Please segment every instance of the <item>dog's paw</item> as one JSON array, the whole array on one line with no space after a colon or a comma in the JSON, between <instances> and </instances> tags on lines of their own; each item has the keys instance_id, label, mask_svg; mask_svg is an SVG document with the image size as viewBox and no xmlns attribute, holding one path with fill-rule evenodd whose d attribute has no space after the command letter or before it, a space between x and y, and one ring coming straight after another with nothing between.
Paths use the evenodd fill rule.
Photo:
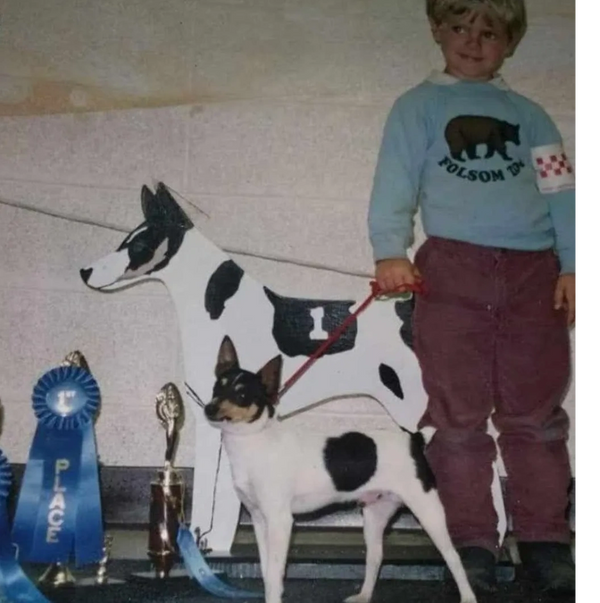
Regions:
<instances>
[{"instance_id":1,"label":"dog's paw","mask_svg":"<svg viewBox=\"0 0 600 603\"><path fill-rule=\"evenodd\" d=\"M347 597L344 601L344 603L369 603L370 599L365 595L359 593L359 594L354 595Z\"/></svg>"}]
</instances>

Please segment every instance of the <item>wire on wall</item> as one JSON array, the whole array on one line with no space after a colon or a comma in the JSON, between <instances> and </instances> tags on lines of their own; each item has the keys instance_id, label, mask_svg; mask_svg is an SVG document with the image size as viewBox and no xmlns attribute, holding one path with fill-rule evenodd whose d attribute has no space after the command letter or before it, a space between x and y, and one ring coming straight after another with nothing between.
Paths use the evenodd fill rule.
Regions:
<instances>
[{"instance_id":1,"label":"wire on wall","mask_svg":"<svg viewBox=\"0 0 600 603\"><path fill-rule=\"evenodd\" d=\"M350 270L325 264L321 264L274 255L269 255L238 248L228 247L222 247L223 251L233 255L248 257L266 261L286 264L298 267L330 272L346 276L365 278L373 278L372 273ZM11 201L0 198L0 205L6 206L74 223L83 224L116 232L129 233L131 228L83 217L71 215L54 210L44 209L24 203ZM176 194L207 217L205 212L190 201L184 198L180 193Z\"/></svg>"}]
</instances>

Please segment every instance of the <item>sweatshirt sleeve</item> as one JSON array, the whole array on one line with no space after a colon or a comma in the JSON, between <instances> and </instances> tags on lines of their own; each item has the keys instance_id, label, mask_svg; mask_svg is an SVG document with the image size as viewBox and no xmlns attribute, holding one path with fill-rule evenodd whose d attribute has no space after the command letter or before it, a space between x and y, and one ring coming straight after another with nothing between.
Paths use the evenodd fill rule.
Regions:
<instances>
[{"instance_id":1,"label":"sweatshirt sleeve","mask_svg":"<svg viewBox=\"0 0 600 603\"><path fill-rule=\"evenodd\" d=\"M425 159L428 144L427 123L427 113L423 96L414 89L397 99L389 114L385 124L375 172L368 213L368 223L369 235L375 261L390 258L407 258L407 250L413 242L413 223L416 210L420 178Z\"/></svg>"},{"instance_id":2,"label":"sweatshirt sleeve","mask_svg":"<svg viewBox=\"0 0 600 603\"><path fill-rule=\"evenodd\" d=\"M550 214L555 234L555 249L559 257L561 266L561 273L575 273L575 181L573 169L564 150L562 138L555 124L545 111L536 104L532 119L532 140L531 149L533 166L536 172L537 188L547 200Z\"/></svg>"}]
</instances>

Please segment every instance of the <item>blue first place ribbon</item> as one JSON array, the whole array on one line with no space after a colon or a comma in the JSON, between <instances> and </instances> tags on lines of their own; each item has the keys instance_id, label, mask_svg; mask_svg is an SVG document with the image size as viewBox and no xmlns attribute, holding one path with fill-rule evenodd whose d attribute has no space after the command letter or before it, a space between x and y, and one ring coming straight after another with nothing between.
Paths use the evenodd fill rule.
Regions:
<instances>
[{"instance_id":1,"label":"blue first place ribbon","mask_svg":"<svg viewBox=\"0 0 600 603\"><path fill-rule=\"evenodd\" d=\"M93 422L100 400L99 388L93 376L85 369L75 366L62 366L44 373L33 389L33 407L38 423L31 447L18 500L12 534L13 543L17 546L20 561L56 563L68 563L74 555L76 566L94 563L102 558L103 534L97 454Z\"/></svg>"},{"instance_id":2,"label":"blue first place ribbon","mask_svg":"<svg viewBox=\"0 0 600 603\"><path fill-rule=\"evenodd\" d=\"M0 452L0 603L51 603L39 591L22 570L15 557L15 548L11 542L7 503L8 496L12 479L12 475L9 464L5 456Z\"/></svg>"}]
</instances>

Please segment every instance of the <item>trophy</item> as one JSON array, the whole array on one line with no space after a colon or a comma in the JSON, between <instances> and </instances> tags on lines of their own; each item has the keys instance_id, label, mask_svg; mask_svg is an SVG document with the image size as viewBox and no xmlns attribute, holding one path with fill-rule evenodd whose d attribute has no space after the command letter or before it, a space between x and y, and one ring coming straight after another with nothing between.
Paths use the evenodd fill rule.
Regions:
<instances>
[{"instance_id":1,"label":"trophy","mask_svg":"<svg viewBox=\"0 0 600 603\"><path fill-rule=\"evenodd\" d=\"M120 579L116 579L108 576L107 566L109 563L111 556L112 547L114 542L114 537L110 534L105 534L102 550L102 556L97 565L95 573L77 581L77 587L102 587L123 584L124 580Z\"/></svg>"},{"instance_id":2,"label":"trophy","mask_svg":"<svg viewBox=\"0 0 600 603\"><path fill-rule=\"evenodd\" d=\"M166 449L163 469L159 470L156 479L151 482L151 497L149 523L148 555L155 571L156 578L163 579L167 578L179 554L177 538L180 523L183 519L183 507L184 485L181 474L173 468L173 461L180 431L183 421L184 408L181 396L176 386L172 383L167 383L160 391L156 398L156 415L166 431Z\"/></svg>"},{"instance_id":3,"label":"trophy","mask_svg":"<svg viewBox=\"0 0 600 603\"><path fill-rule=\"evenodd\" d=\"M154 569L154 578L159 592L172 588L173 577L167 581L176 559L181 557L185 566L184 579L193 578L206 591L220 597L231 598L264 598L264 593L242 590L221 580L222 572L216 572L209 566L189 528L185 526L183 508L184 484L181 474L173 468L173 461L180 431L183 421L184 408L181 396L176 386L172 383L167 383L160 391L156 398L156 413L166 432L166 449L163 469L159 470L157 477L151 484L151 500L150 504L148 554ZM136 578L146 579L150 577L148 572L133 574Z\"/></svg>"}]
</instances>

